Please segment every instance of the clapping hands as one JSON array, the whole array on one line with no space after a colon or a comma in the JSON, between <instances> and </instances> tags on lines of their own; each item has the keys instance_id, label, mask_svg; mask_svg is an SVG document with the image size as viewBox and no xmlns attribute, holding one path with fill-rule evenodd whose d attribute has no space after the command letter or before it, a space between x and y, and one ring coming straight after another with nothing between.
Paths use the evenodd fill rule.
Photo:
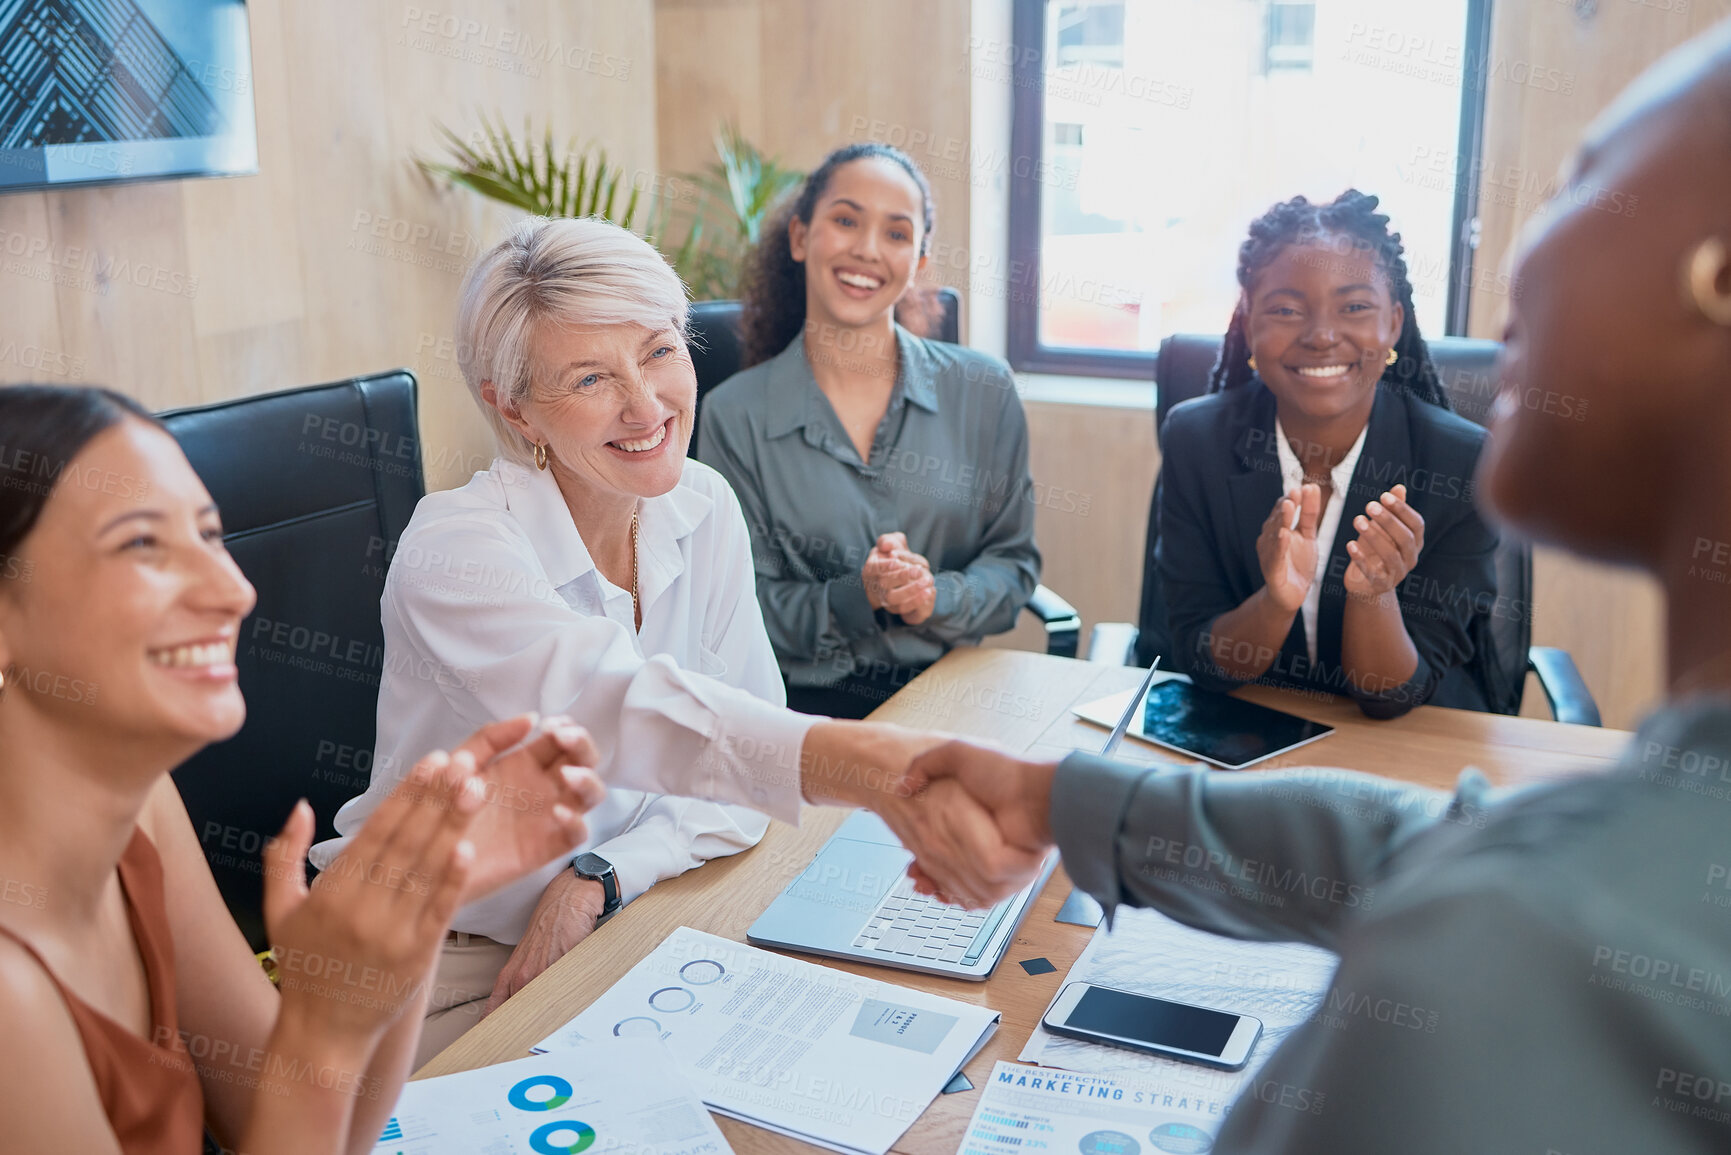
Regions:
<instances>
[{"instance_id":1,"label":"clapping hands","mask_svg":"<svg viewBox=\"0 0 1731 1155\"><path fill-rule=\"evenodd\" d=\"M485 803L470 826L469 837L478 852L462 901L466 904L571 851L587 835L580 816L600 803L606 790L591 768L599 764L599 753L588 733L565 716L548 717L537 724L534 715L527 714L483 727L459 748L454 758L468 754L477 765Z\"/></svg>"},{"instance_id":2,"label":"clapping hands","mask_svg":"<svg viewBox=\"0 0 1731 1155\"><path fill-rule=\"evenodd\" d=\"M605 795L600 779L577 763L594 764L594 749L585 733L558 720L537 729L534 716L525 715L481 728L451 754L438 750L424 758L372 814L346 848L309 887L304 864L314 831L314 813L304 800L298 803L281 833L266 849L264 915L281 974L285 1010L315 1021L326 1036L368 1041L387 1028L419 992L457 907L574 848L586 836L582 815Z\"/></svg>"},{"instance_id":3,"label":"clapping hands","mask_svg":"<svg viewBox=\"0 0 1731 1155\"><path fill-rule=\"evenodd\" d=\"M1360 536L1346 545L1351 562L1343 576L1348 594L1360 597L1375 597L1395 589L1415 567L1424 543L1424 519L1406 500L1407 488L1398 483L1377 500L1367 504L1365 512L1355 517L1353 524Z\"/></svg>"},{"instance_id":4,"label":"clapping hands","mask_svg":"<svg viewBox=\"0 0 1731 1155\"><path fill-rule=\"evenodd\" d=\"M880 535L862 570L862 577L869 604L875 609L883 609L899 616L910 625L923 624L935 609L935 580L929 561L909 548L905 533L895 532Z\"/></svg>"},{"instance_id":5,"label":"clapping hands","mask_svg":"<svg viewBox=\"0 0 1731 1155\"><path fill-rule=\"evenodd\" d=\"M1312 482L1287 491L1277 502L1262 527L1256 545L1267 597L1282 611L1293 614L1302 606L1315 578L1318 545L1317 535L1322 506L1320 487Z\"/></svg>"}]
</instances>

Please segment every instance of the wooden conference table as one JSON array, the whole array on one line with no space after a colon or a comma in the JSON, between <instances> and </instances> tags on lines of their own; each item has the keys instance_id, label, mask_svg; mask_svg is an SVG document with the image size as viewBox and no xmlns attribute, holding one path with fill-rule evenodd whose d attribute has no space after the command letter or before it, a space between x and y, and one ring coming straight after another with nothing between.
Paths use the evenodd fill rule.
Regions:
<instances>
[{"instance_id":1,"label":"wooden conference table","mask_svg":"<svg viewBox=\"0 0 1731 1155\"><path fill-rule=\"evenodd\" d=\"M774 820L759 846L656 885L418 1073L417 1077L450 1073L523 1057L532 1046L585 1008L681 924L743 942L747 928L778 893L805 868L846 812L807 806L799 828ZM1335 735L1263 765L1343 766L1447 790L1463 767L1476 764L1497 782L1513 784L1605 767L1629 740L1629 733L1425 706L1395 721L1368 721L1348 702L1253 686L1239 695L1335 726ZM873 719L985 739L1038 756L1060 757L1073 749L1099 749L1106 732L1072 717L1072 706L1135 687L1145 672L1011 650L967 649L952 652L886 702ZM995 1008L1004 1016L998 1033L964 1070L978 1089L997 1060L1015 1058L1093 931L1053 920L1071 886L1061 867L1048 882L991 980L977 983L821 959L824 965ZM894 1147L904 1155L954 1155L980 1092L940 1095ZM718 1123L736 1152L788 1153L815 1150L797 1140L718 1116ZM1123 760L1156 763L1173 757L1130 739L1118 751ZM1057 970L1029 976L1017 962L1041 956Z\"/></svg>"}]
</instances>

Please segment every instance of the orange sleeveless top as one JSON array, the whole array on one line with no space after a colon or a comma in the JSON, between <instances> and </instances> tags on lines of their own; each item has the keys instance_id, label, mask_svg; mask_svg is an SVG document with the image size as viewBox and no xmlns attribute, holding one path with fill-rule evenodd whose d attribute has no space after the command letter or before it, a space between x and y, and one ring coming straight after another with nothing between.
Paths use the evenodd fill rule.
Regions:
<instances>
[{"instance_id":1,"label":"orange sleeveless top","mask_svg":"<svg viewBox=\"0 0 1731 1155\"><path fill-rule=\"evenodd\" d=\"M147 1040L86 1003L63 985L31 945L1 926L2 932L26 950L55 984L76 1025L107 1119L125 1155L197 1155L202 1150L204 1108L201 1081L179 1037L174 956L167 917L161 862L152 842L137 828L117 866L132 931L144 964L151 1006L151 1038Z\"/></svg>"}]
</instances>

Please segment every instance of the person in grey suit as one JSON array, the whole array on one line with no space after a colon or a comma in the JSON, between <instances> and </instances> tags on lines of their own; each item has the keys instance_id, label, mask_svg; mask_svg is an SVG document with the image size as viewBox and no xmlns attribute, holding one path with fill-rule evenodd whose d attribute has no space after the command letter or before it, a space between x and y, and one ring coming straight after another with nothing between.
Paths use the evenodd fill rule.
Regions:
<instances>
[{"instance_id":1,"label":"person in grey suit","mask_svg":"<svg viewBox=\"0 0 1731 1155\"><path fill-rule=\"evenodd\" d=\"M1055 842L1073 881L1107 907L1146 904L1206 930L1246 938L1314 942L1341 954L1323 1008L1366 1007L1365 1013L1321 1013L1291 1034L1258 1072L1221 1127L1214 1150L1230 1153L1717 1152L1731 1149L1731 500L1731 174L1731 22L1658 64L1592 126L1566 180L1519 258L1496 420L1477 479L1496 511L1524 532L1595 559L1643 568L1665 587L1669 692L1613 769L1515 791L1496 790L1468 769L1451 796L1345 771L1226 774L1190 767L1146 770L1079 753L1057 763L1030 761L958 742L933 749L913 764L927 781L955 780L996 815L1000 837L1030 853ZM1586 420L1563 419L1544 399L1567 395L1586 408ZM1290 1110L1284 1088L1306 1090L1314 1111Z\"/></svg>"}]
</instances>

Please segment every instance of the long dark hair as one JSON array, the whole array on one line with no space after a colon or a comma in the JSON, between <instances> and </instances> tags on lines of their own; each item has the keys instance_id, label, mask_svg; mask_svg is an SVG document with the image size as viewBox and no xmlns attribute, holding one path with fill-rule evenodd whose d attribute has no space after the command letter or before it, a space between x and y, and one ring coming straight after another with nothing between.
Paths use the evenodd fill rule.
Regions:
<instances>
[{"instance_id":1,"label":"long dark hair","mask_svg":"<svg viewBox=\"0 0 1731 1155\"><path fill-rule=\"evenodd\" d=\"M160 427L158 419L136 401L115 391L94 387L21 385L0 387L0 559L11 558L34 527L65 469L95 437L129 417ZM0 574L9 568L0 563Z\"/></svg>"},{"instance_id":2,"label":"long dark hair","mask_svg":"<svg viewBox=\"0 0 1731 1155\"><path fill-rule=\"evenodd\" d=\"M759 241L747 258L741 284L743 344L742 368L752 366L779 354L803 329L806 309L805 265L792 257L788 234L789 224L795 217L809 226L817 203L838 169L858 159L881 157L899 165L913 180L922 194L923 226L920 254L928 251L936 213L928 180L910 156L891 145L868 141L850 144L833 150L807 177L796 194L791 195L769 214L761 228ZM936 315L935 291L915 284L897 302L896 317L905 327L922 336L929 332Z\"/></svg>"},{"instance_id":3,"label":"long dark hair","mask_svg":"<svg viewBox=\"0 0 1731 1155\"><path fill-rule=\"evenodd\" d=\"M1448 410L1449 401L1418 327L1401 236L1389 228L1389 216L1376 211L1380 198L1350 188L1329 204L1314 204L1302 196L1277 204L1250 225L1248 239L1241 244L1236 278L1244 292L1230 322L1220 356L1210 374L1209 393L1235 387L1252 379L1245 309L1253 280L1288 246L1327 237L1346 237L1357 251L1371 253L1388 278L1392 297L1404 308L1404 324L1394 347L1398 359L1384 370L1381 381L1407 390L1416 398Z\"/></svg>"}]
</instances>

